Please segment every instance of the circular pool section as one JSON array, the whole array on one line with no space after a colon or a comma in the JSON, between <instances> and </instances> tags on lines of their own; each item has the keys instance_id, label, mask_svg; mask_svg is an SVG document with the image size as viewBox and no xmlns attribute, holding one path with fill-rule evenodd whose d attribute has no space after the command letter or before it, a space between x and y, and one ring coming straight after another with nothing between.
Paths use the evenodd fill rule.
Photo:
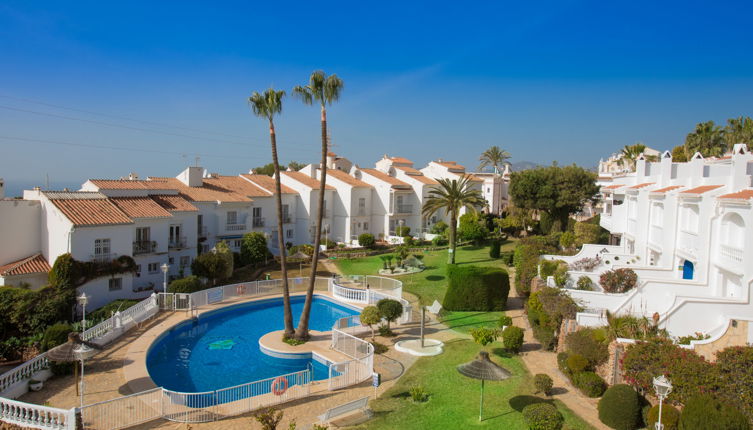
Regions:
<instances>
[{"instance_id":1,"label":"circular pool section","mask_svg":"<svg viewBox=\"0 0 753 430\"><path fill-rule=\"evenodd\" d=\"M328 365L307 354L298 358L275 358L260 351L259 340L266 333L284 329L283 316L283 301L281 297L250 302L231 306L205 313L197 318L178 324L161 335L151 346L147 353L146 363L149 374L154 383L169 390L184 392L206 392L299 371L312 367L314 381L329 378ZM337 303L325 297L315 295L312 303L310 329L320 331L330 331L338 319L361 313L357 308ZM291 306L295 324L297 325L306 296L291 296Z\"/></svg>"}]
</instances>

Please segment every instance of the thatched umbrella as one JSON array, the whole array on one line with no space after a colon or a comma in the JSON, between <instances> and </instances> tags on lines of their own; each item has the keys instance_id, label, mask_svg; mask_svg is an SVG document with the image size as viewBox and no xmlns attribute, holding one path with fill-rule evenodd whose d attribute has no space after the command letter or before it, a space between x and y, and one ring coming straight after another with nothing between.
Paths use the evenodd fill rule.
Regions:
<instances>
[{"instance_id":1,"label":"thatched umbrella","mask_svg":"<svg viewBox=\"0 0 753 430\"><path fill-rule=\"evenodd\" d=\"M307 261L311 259L311 256L308 255L299 250L295 253L289 256L288 257L289 260L298 260L299 262L299 276L302 276L302 264Z\"/></svg>"},{"instance_id":2,"label":"thatched umbrella","mask_svg":"<svg viewBox=\"0 0 753 430\"><path fill-rule=\"evenodd\" d=\"M100 346L90 342L82 340L79 333L73 332L68 334L68 341L61 345L55 347L46 352L46 359L57 362L81 362L81 392L80 390L81 405L83 408L84 390L83 392L84 360L89 358L96 354L101 348ZM78 368L76 365L75 370L75 378L78 382ZM78 383L77 381L77 394L79 394Z\"/></svg>"},{"instance_id":3,"label":"thatched umbrella","mask_svg":"<svg viewBox=\"0 0 753 430\"><path fill-rule=\"evenodd\" d=\"M484 380L499 381L507 379L513 375L507 370L491 361L488 352L482 350L476 359L470 362L463 364L457 366L458 372L465 376L472 378L481 380L481 393L480 404L479 421L482 421L483 407Z\"/></svg>"}]
</instances>

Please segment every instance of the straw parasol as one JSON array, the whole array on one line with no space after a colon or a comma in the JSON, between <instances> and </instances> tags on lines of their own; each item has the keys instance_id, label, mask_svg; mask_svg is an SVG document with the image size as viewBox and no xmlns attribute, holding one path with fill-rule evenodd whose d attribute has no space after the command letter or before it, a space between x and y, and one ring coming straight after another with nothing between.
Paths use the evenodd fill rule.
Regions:
<instances>
[{"instance_id":1,"label":"straw parasol","mask_svg":"<svg viewBox=\"0 0 753 430\"><path fill-rule=\"evenodd\" d=\"M481 379L481 393L480 404L479 421L482 421L483 407L484 380L499 381L507 379L513 375L507 370L491 361L488 352L484 351L480 351L478 357L474 360L470 362L458 365L457 369L460 374L475 379Z\"/></svg>"},{"instance_id":2,"label":"straw parasol","mask_svg":"<svg viewBox=\"0 0 753 430\"><path fill-rule=\"evenodd\" d=\"M69 333L67 342L51 349L45 353L48 360L59 362L74 362L81 361L81 403L83 407L83 380L84 360L93 356L102 349L99 345L86 341L82 340L79 333L74 332ZM75 365L75 379L78 380L78 367ZM77 382L77 394L79 394L79 386Z\"/></svg>"},{"instance_id":3,"label":"straw parasol","mask_svg":"<svg viewBox=\"0 0 753 430\"><path fill-rule=\"evenodd\" d=\"M299 262L299 276L302 276L302 265L304 262L308 262L312 257L306 254L299 250L295 253L289 256L288 257L289 260L298 260Z\"/></svg>"}]
</instances>

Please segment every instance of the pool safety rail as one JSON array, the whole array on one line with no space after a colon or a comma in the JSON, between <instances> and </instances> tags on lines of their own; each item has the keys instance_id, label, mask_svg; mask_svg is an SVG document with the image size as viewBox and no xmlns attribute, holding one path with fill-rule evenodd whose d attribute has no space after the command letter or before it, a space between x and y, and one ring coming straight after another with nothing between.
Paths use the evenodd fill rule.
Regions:
<instances>
[{"instance_id":1,"label":"pool safety rail","mask_svg":"<svg viewBox=\"0 0 753 430\"><path fill-rule=\"evenodd\" d=\"M314 373L311 369L204 393L181 393L158 388L77 408L63 409L21 402L14 399L28 392L28 381L32 379L45 380L52 376L49 362L44 353L0 375L0 420L31 428L58 430L77 430L77 421L83 422L84 427L100 430L123 429L160 418L185 423L212 421L309 396ZM154 294L133 306L90 328L81 335L83 339L102 345L110 343L132 329L163 311L193 311L209 305L246 297L257 297L282 294L282 280L265 280L226 285L189 294L177 293L164 293ZM332 349L348 356L349 360L329 364L328 389L334 390L361 383L372 376L374 351L371 344L355 336L367 333L356 315L338 320L332 330ZM383 298L395 299L403 304L405 314L397 321L402 324L411 321L410 304L402 296L402 282L388 278L368 276L359 278L366 289L340 286L331 278L315 278L315 290L330 292L335 298L358 303L375 303ZM288 278L290 293L306 292L310 278ZM282 394L276 395L271 386L280 378L284 379L286 388ZM366 294L359 300L349 299L350 290L365 290Z\"/></svg>"}]
</instances>

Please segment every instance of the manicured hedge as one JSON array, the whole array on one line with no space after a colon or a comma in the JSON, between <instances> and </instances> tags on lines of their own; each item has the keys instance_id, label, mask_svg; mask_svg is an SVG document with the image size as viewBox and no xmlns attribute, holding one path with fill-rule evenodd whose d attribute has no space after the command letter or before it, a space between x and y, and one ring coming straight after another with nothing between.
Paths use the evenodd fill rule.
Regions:
<instances>
[{"instance_id":1,"label":"manicured hedge","mask_svg":"<svg viewBox=\"0 0 753 430\"><path fill-rule=\"evenodd\" d=\"M622 384L618 384L607 389L598 404L599 419L606 425L616 430L633 430L637 428L641 409L638 395L634 389L628 385Z\"/></svg>"},{"instance_id":2,"label":"manicured hedge","mask_svg":"<svg viewBox=\"0 0 753 430\"><path fill-rule=\"evenodd\" d=\"M365 248L372 248L374 247L376 242L374 237L372 234L368 233L364 233L360 235L359 234L358 239L359 245Z\"/></svg>"},{"instance_id":3,"label":"manicured hedge","mask_svg":"<svg viewBox=\"0 0 753 430\"><path fill-rule=\"evenodd\" d=\"M201 281L197 276L192 275L187 277L175 280L170 283L167 290L171 293L191 293L196 292L202 290L206 288Z\"/></svg>"},{"instance_id":4,"label":"manicured hedge","mask_svg":"<svg viewBox=\"0 0 753 430\"><path fill-rule=\"evenodd\" d=\"M490 248L489 252L490 258L496 259L500 258L501 242L501 241L497 239L493 239L490 244Z\"/></svg>"},{"instance_id":5,"label":"manicured hedge","mask_svg":"<svg viewBox=\"0 0 753 430\"><path fill-rule=\"evenodd\" d=\"M606 383L600 376L593 372L587 371L575 375L574 380L576 387L587 396L593 398L600 397L606 389Z\"/></svg>"},{"instance_id":6,"label":"manicured hedge","mask_svg":"<svg viewBox=\"0 0 753 430\"><path fill-rule=\"evenodd\" d=\"M661 416L662 414L661 422L665 430L677 430L680 416L679 410L669 404L663 404ZM654 429L659 416L659 405L656 405L651 407L646 418L646 424L648 429Z\"/></svg>"},{"instance_id":7,"label":"manicured hedge","mask_svg":"<svg viewBox=\"0 0 753 430\"><path fill-rule=\"evenodd\" d=\"M522 411L524 418L529 430L560 430L564 423L564 418L560 412L551 404L542 402L540 403L536 403L525 406Z\"/></svg>"},{"instance_id":8,"label":"manicured hedge","mask_svg":"<svg viewBox=\"0 0 753 430\"><path fill-rule=\"evenodd\" d=\"M509 351L514 353L518 353L521 349L523 345L524 341L524 330L516 326L511 325L504 329L502 334L504 347Z\"/></svg>"},{"instance_id":9,"label":"manicured hedge","mask_svg":"<svg viewBox=\"0 0 753 430\"><path fill-rule=\"evenodd\" d=\"M451 311L504 311L509 293L509 277L507 271L501 268L483 267L468 265L447 265L448 288L443 303L444 308Z\"/></svg>"},{"instance_id":10,"label":"manicured hedge","mask_svg":"<svg viewBox=\"0 0 753 430\"><path fill-rule=\"evenodd\" d=\"M700 395L691 398L687 401L680 416L678 428L681 430L746 430L750 428L750 424L744 414L732 406L722 402L710 395Z\"/></svg>"},{"instance_id":11,"label":"manicured hedge","mask_svg":"<svg viewBox=\"0 0 753 430\"><path fill-rule=\"evenodd\" d=\"M597 340L595 334L595 330L590 328L584 328L568 334L565 340L567 349L570 353L582 355L589 363L590 367L595 367L605 362L608 358L608 348L606 344Z\"/></svg>"}]
</instances>

